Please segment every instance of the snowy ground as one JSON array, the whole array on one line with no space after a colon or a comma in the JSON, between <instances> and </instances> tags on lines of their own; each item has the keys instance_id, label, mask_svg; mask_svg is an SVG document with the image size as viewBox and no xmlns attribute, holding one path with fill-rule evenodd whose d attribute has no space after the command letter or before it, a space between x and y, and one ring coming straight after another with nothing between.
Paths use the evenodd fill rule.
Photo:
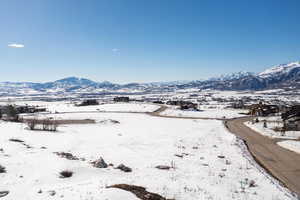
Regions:
<instances>
[{"instance_id":1,"label":"snowy ground","mask_svg":"<svg viewBox=\"0 0 300 200\"><path fill-rule=\"evenodd\" d=\"M300 154L300 141L296 141L286 140L287 141L283 141L276 143L279 145L287 149L295 152Z\"/></svg>"},{"instance_id":2,"label":"snowy ground","mask_svg":"<svg viewBox=\"0 0 300 200\"><path fill-rule=\"evenodd\" d=\"M54 113L55 112L87 112L106 111L110 111L115 112L113 111L126 112L152 112L160 108L160 106L152 104L140 103L135 102L131 103L110 103L91 106L75 106L75 102L68 102L64 101L60 102L53 102L31 101L19 101L21 102L16 102L17 105L26 105L39 106L45 108L50 112Z\"/></svg>"},{"instance_id":3,"label":"snowy ground","mask_svg":"<svg viewBox=\"0 0 300 200\"><path fill-rule=\"evenodd\" d=\"M205 109L197 111L184 111L179 109L175 107L171 107L161 113L161 115L168 116L190 117L197 117L202 118L200 117L207 118L233 118L237 117L246 116L240 113L245 113L245 110L241 110L225 109Z\"/></svg>"},{"instance_id":4,"label":"snowy ground","mask_svg":"<svg viewBox=\"0 0 300 200\"><path fill-rule=\"evenodd\" d=\"M136 200L135 196L128 192L116 189L105 189L107 185L125 183L146 187L149 191L157 193L165 197L180 200L196 200L209 199L214 200L243 199L293 199L286 189L280 186L260 169L245 153L234 136L228 132L220 121L212 120L193 120L152 117L145 114L85 113L55 115L61 118L69 118L96 119L97 124L60 126L57 132L28 131L23 124L8 122L0 122L0 150L0 164L6 167L7 173L0 173L0 191L9 190L10 194L1 199L18 200L58 199L87 200ZM132 168L132 173L126 173L111 167L104 169L95 168L88 162L98 159L101 155L107 163L111 163L115 166L122 163ZM69 160L59 157L52 152L68 152L80 158L85 158L80 160ZM58 177L61 170L70 170L74 172L73 177L62 179ZM168 171L156 169L156 165L172 165L176 168ZM11 142L11 138L22 139L25 143ZM111 123L108 119L118 120L119 124ZM56 194L50 197L50 191L55 190ZM255 182L254 187L249 187L251 181Z\"/></svg>"},{"instance_id":5,"label":"snowy ground","mask_svg":"<svg viewBox=\"0 0 300 200\"><path fill-rule=\"evenodd\" d=\"M300 131L287 131L283 133L282 132L274 131L273 129L276 127L281 127L282 125L281 123L277 122L267 122L267 128L264 128L263 123L261 120L259 123L256 123L252 124L252 122L245 122L244 124L255 131L261 134L272 138L291 139L298 139L300 136Z\"/></svg>"}]
</instances>

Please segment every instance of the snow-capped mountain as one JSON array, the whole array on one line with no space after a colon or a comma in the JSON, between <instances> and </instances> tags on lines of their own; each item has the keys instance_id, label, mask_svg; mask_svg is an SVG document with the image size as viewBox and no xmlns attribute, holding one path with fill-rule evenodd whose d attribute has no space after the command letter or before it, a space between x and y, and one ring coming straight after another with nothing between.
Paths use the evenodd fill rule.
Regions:
<instances>
[{"instance_id":1,"label":"snow-capped mountain","mask_svg":"<svg viewBox=\"0 0 300 200\"><path fill-rule=\"evenodd\" d=\"M106 81L102 82L97 82L84 78L70 77L51 82L43 83L21 82L0 82L0 95L26 95L49 94L78 93L99 93L104 92L115 93L113 92L122 93L136 93L159 92L174 91L178 89L187 89L191 88L202 89L237 90L257 90L279 88L300 89L300 62L291 62L293 63L283 64L269 68L262 72L257 74L249 72L240 72L227 75L222 75L218 77L205 80L187 81L162 82L144 83L139 83L117 84Z\"/></svg>"},{"instance_id":2,"label":"snow-capped mountain","mask_svg":"<svg viewBox=\"0 0 300 200\"><path fill-rule=\"evenodd\" d=\"M201 83L201 88L208 88L224 90L256 90L278 88L300 88L300 62L291 62L293 63L283 64L269 68L262 72L257 74L248 72L240 72L232 74L219 76L221 77L209 79L206 81Z\"/></svg>"},{"instance_id":3,"label":"snow-capped mountain","mask_svg":"<svg viewBox=\"0 0 300 200\"><path fill-rule=\"evenodd\" d=\"M252 72L240 71L240 72L228 74L223 75L216 77L214 77L207 80L214 81L226 81L230 80L239 79L252 75L256 75Z\"/></svg>"},{"instance_id":4,"label":"snow-capped mountain","mask_svg":"<svg viewBox=\"0 0 300 200\"><path fill-rule=\"evenodd\" d=\"M259 77L264 78L276 78L285 77L290 75L298 71L299 71L300 67L300 62L291 62L293 63L285 64L281 64L277 66L272 67L258 74Z\"/></svg>"}]
</instances>

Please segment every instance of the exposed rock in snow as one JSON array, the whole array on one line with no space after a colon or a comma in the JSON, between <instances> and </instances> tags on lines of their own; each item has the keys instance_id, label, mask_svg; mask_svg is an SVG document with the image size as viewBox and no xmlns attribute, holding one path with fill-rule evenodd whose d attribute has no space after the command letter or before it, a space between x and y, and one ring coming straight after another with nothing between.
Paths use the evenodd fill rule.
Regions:
<instances>
[{"instance_id":1,"label":"exposed rock in snow","mask_svg":"<svg viewBox=\"0 0 300 200\"><path fill-rule=\"evenodd\" d=\"M92 162L91 162L94 167L99 168L106 168L109 166L107 164L101 156L99 159Z\"/></svg>"}]
</instances>

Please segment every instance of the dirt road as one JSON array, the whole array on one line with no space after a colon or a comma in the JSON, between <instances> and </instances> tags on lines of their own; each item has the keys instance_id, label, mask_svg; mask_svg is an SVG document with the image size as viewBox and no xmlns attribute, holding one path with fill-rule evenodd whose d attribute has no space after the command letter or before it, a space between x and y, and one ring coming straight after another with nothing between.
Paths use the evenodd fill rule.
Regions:
<instances>
[{"instance_id":1,"label":"dirt road","mask_svg":"<svg viewBox=\"0 0 300 200\"><path fill-rule=\"evenodd\" d=\"M194 119L211 120L225 120L225 118L219 118L203 117L189 117L179 116L175 116L161 115L161 113L165 111L168 107L166 106L161 106L160 108L153 112L149 112L145 114L148 114L152 116L165 118L169 118L186 119Z\"/></svg>"},{"instance_id":2,"label":"dirt road","mask_svg":"<svg viewBox=\"0 0 300 200\"><path fill-rule=\"evenodd\" d=\"M277 145L275 141L254 131L243 124L245 122L250 119L244 118L240 119L228 120L226 123L227 128L233 133L243 139L246 143L251 153L258 163L264 167L271 174L283 183L287 187L294 192L300 196L300 154L295 153L291 151L285 149Z\"/></svg>"}]
</instances>

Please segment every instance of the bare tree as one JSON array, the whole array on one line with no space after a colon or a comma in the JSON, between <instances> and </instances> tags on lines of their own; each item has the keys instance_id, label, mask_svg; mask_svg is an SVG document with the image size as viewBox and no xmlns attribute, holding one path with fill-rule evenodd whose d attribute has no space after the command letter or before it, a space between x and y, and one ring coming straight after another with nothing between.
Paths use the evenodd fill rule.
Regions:
<instances>
[{"instance_id":1,"label":"bare tree","mask_svg":"<svg viewBox=\"0 0 300 200\"><path fill-rule=\"evenodd\" d=\"M26 121L27 125L30 130L35 130L52 131L57 131L58 123L56 120L46 119L40 120L36 120L38 119L34 118Z\"/></svg>"},{"instance_id":2,"label":"bare tree","mask_svg":"<svg viewBox=\"0 0 300 200\"><path fill-rule=\"evenodd\" d=\"M36 127L38 122L36 118L32 118L34 119L30 119L26 121L27 125L30 130L36 130Z\"/></svg>"}]
</instances>

